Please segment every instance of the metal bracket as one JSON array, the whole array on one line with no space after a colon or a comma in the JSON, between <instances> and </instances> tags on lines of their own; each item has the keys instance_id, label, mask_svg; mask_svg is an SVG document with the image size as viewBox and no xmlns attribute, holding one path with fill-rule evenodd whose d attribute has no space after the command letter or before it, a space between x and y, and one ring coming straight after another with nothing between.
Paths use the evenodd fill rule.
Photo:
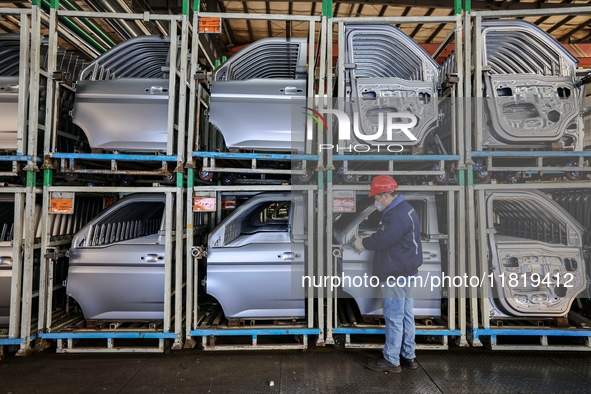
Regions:
<instances>
[{"instance_id":1,"label":"metal bracket","mask_svg":"<svg viewBox=\"0 0 591 394\"><path fill-rule=\"evenodd\" d=\"M207 250L205 246L198 246L192 248L191 253L192 256L197 259L201 259L207 257Z\"/></svg>"}]
</instances>

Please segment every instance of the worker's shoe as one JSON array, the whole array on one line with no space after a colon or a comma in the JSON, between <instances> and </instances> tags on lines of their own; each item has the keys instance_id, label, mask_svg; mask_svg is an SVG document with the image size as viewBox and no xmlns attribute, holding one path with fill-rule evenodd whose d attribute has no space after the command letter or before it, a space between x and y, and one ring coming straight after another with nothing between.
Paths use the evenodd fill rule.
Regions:
<instances>
[{"instance_id":1,"label":"worker's shoe","mask_svg":"<svg viewBox=\"0 0 591 394\"><path fill-rule=\"evenodd\" d=\"M417 363L416 363L414 358L412 359L408 359L401 356L400 359L401 365L406 368L413 370L417 369L418 367Z\"/></svg>"},{"instance_id":2,"label":"worker's shoe","mask_svg":"<svg viewBox=\"0 0 591 394\"><path fill-rule=\"evenodd\" d=\"M373 359L369 360L366 366L370 369L374 371L383 372L387 372L400 373L401 369L400 365L395 365L391 363L381 356L378 360Z\"/></svg>"}]
</instances>

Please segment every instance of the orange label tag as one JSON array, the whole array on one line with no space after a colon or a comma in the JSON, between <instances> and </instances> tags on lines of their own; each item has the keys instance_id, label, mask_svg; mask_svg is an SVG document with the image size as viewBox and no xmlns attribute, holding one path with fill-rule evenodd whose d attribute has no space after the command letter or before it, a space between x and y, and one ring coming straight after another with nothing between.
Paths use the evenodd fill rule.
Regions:
<instances>
[{"instance_id":1,"label":"orange label tag","mask_svg":"<svg viewBox=\"0 0 591 394\"><path fill-rule=\"evenodd\" d=\"M216 210L216 198L214 197L195 197L194 199L193 210L195 212L215 212Z\"/></svg>"},{"instance_id":2,"label":"orange label tag","mask_svg":"<svg viewBox=\"0 0 591 394\"><path fill-rule=\"evenodd\" d=\"M73 200L69 199L51 199L50 208L50 213L72 214L73 212Z\"/></svg>"},{"instance_id":3,"label":"orange label tag","mask_svg":"<svg viewBox=\"0 0 591 394\"><path fill-rule=\"evenodd\" d=\"M199 19L199 33L204 33L217 34L221 33L221 18L213 17L203 17Z\"/></svg>"}]
</instances>

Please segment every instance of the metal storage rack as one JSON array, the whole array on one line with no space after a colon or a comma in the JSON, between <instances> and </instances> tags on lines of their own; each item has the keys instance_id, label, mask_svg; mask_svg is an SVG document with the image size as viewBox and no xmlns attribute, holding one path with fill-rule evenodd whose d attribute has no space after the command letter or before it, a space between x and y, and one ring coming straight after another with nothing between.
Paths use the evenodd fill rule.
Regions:
<instances>
[{"instance_id":1,"label":"metal storage rack","mask_svg":"<svg viewBox=\"0 0 591 394\"><path fill-rule=\"evenodd\" d=\"M591 7L562 8L546 10L496 11L473 11L467 10L466 23L473 23L473 36L466 33L464 45L466 53L466 70L472 69L471 58L473 63L475 96L472 93L472 81L467 77L465 84L465 91L466 97L475 97L470 103L470 110L466 112L466 130L465 134L466 142L466 163L472 164L476 163L473 168L481 178L490 177L490 171L511 172L522 172L530 174L567 174L567 179L582 178L583 173L591 171L589 160L591 152L585 151L539 151L519 149L504 150L483 150L483 98L482 94L483 82L481 78L484 71L483 63L482 34L481 28L483 19L516 18L587 14L591 13ZM474 134L471 129L473 115L474 117Z\"/></svg>"},{"instance_id":2,"label":"metal storage rack","mask_svg":"<svg viewBox=\"0 0 591 394\"><path fill-rule=\"evenodd\" d=\"M278 321L274 324L265 323L261 324L251 319L244 319L252 322L250 328L238 327L230 327L221 320L221 309L213 312L201 310L198 287L199 269L198 260L204 257L200 245L191 245L191 255L195 256L193 262L188 261L187 304L186 329L187 337L186 342L187 346L192 347L196 345L195 337L200 337L202 350L250 350L273 349L306 349L309 343L308 336L318 336L318 342L322 343L322 326L319 327L317 318L323 309L323 300L320 294L316 300L313 289L308 289L308 294L305 301L307 314L305 323L301 322ZM227 194L235 195L257 193L269 191L303 192L308 209L306 219L308 223L306 272L315 275L321 264L316 252L315 234L314 230L315 217L314 213L315 201L318 197L318 189L315 185L289 186L278 186L251 185L247 186L197 186L190 189L197 193L210 192L215 193L217 204L220 208L217 212L218 219L211 224L219 222L221 215L222 195ZM297 336L301 342L293 343L274 342L262 344L258 342L259 337L272 337L275 336ZM250 337L250 344L216 344L217 337ZM192 196L188 196L187 221L192 228Z\"/></svg>"},{"instance_id":3,"label":"metal storage rack","mask_svg":"<svg viewBox=\"0 0 591 394\"><path fill-rule=\"evenodd\" d=\"M52 192L69 192L78 195L86 193L114 193L118 194L141 193L162 193L166 195L165 209L166 215L165 238L172 241L165 243L164 270L164 320L145 322L141 324L122 321L114 321L107 324L103 323L88 327L80 314L70 314L68 310L64 310L56 317L52 311L51 296L55 288L49 277L44 279L43 274L51 272L51 266L56 255L48 252L41 261L42 282L46 293L38 314L44 318L39 320L37 350L42 350L47 347L47 340L57 340L57 352L62 353L131 352L163 352L170 340L172 348L182 348L183 343L182 326L182 316L184 316L183 295L186 280L183 259L185 236L183 217L184 192L182 188L170 187L144 188L107 187L93 188L70 186L51 186L51 181L46 179L43 191L43 205L44 217L49 216L49 208ZM54 243L48 241L48 221L44 222L42 243L46 246L42 249L53 253ZM119 345L115 340L129 339L140 340L132 345ZM102 340L98 347L92 340ZM176 219L174 226L172 218Z\"/></svg>"},{"instance_id":4,"label":"metal storage rack","mask_svg":"<svg viewBox=\"0 0 591 394\"><path fill-rule=\"evenodd\" d=\"M32 280L30 270L24 270L24 257L23 253L24 249L24 241L21 236L12 237L12 267L11 274L12 276L10 292L10 314L8 326L0 327L0 360L3 359L5 346L26 346L35 339L35 336L30 328L30 322L32 318L30 311L27 314L26 308L21 314L21 305L30 304L30 299L25 300L22 295L24 286L28 290L32 285ZM12 234L22 234L24 221L24 205L26 190L20 187L7 187L0 190L4 194L14 194L14 226L12 230ZM26 278L23 278L23 271L27 272Z\"/></svg>"},{"instance_id":5,"label":"metal storage rack","mask_svg":"<svg viewBox=\"0 0 591 394\"><path fill-rule=\"evenodd\" d=\"M37 334L36 351L46 349L49 340L57 340L58 352L163 352L169 341L175 349L182 347L183 294L185 281L183 259L185 236L183 220L184 199L183 182L183 168L185 147L186 119L187 62L179 62L179 68L175 69L170 79L171 97L168 108L169 119L175 115L175 86L180 84L178 126L169 121L166 156L149 155L87 154L56 152L58 131L56 118L60 115L56 97L63 84L53 77L47 87L47 102L45 122L45 136L43 147L43 188L41 192L43 219L40 244L35 244L35 231L29 221L25 221L25 275L32 276L33 252L40 249L43 254L40 265L39 317L36 330ZM175 232L171 219L167 221L165 235L170 242L166 242L165 273L164 320L160 322L148 322L144 324L128 324L120 321L90 329L79 324L83 319L81 315L69 315L66 308L56 312L52 307L53 294L62 286L53 283L52 270L55 260L63 255L70 239L52 237L49 210L52 193L73 193L77 195L115 193L119 194L157 192L165 194L167 218L173 218L172 212L176 213ZM170 23L171 49L173 59L177 57L177 24L181 24L179 52L184 59L188 59L188 30L187 13L178 16L138 14L87 13L79 11L58 11L59 1L51 2L48 16L44 15L34 2L31 12L38 18L32 25L39 29L42 21L49 26L48 76L58 77L53 72L56 68L58 38L73 39L61 26L62 17L115 18L120 20L153 21ZM165 175L166 163L174 161L177 174L166 180L170 183L176 183L176 187L113 187L53 186L54 160L61 161L62 172L79 173L104 175L105 183L110 183L106 174L130 174L125 170L120 170L119 163L123 161L133 162L139 167L147 167L151 163L162 163L161 168L156 170L137 170L133 174L152 175ZM36 146L32 132L29 143L29 165L27 169L27 197L25 218L31 218L35 207L38 164ZM88 170L76 168L76 161L82 159L97 163L106 163L110 169ZM30 354L32 350L29 339L21 344L21 355ZM119 346L119 339L137 339L135 346ZM23 289L24 301L31 292L30 287ZM100 338L102 346L86 346ZM28 321L20 330L30 329L33 322ZM94 56L101 51L95 49L87 54ZM38 81L39 76L31 71L31 77ZM39 64L32 55L31 64ZM176 143L177 154L172 153ZM29 302L26 308L32 309Z\"/></svg>"},{"instance_id":6,"label":"metal storage rack","mask_svg":"<svg viewBox=\"0 0 591 394\"><path fill-rule=\"evenodd\" d=\"M276 180L271 182L274 186L267 185L266 175L310 176L312 182L315 177L308 174L317 169L309 167L318 160L318 156L311 154L311 145L306 146L305 154L244 152L219 152L223 147L221 134L202 121L203 107L208 108L209 103L199 80L191 78L192 95L189 104L189 129L197 129L195 138L189 134L187 160L188 190L197 193L210 192L216 195L219 209L216 215L198 214L202 224L207 223L210 231L221 218L221 195L229 193L237 194L270 191L300 191L306 194L308 210L307 223L314 223L314 200L323 201L316 185L296 185L292 179L291 186L287 186L286 181ZM200 337L203 350L241 350L307 348L309 335L318 335L318 341L322 342L322 323L317 321L317 311L323 310L321 297L315 306L314 294L308 294L306 323L286 324L280 322L273 324L255 323L251 328L224 327L216 311L209 319L199 307L199 261L202 257L196 248L201 245L192 245L189 251L195 257L193 261L187 261L188 275L187 289L186 346L192 347L197 344L194 338ZM212 18L248 20L293 21L308 23L308 54L315 54L316 30L321 22L326 25L325 18L285 15L242 14L199 12L199 2L195 2L193 32L199 32L199 18ZM229 185L233 180L223 181L226 185L214 186L210 184L194 183L196 160L202 159L200 175L207 174L210 180L213 173L222 172L255 175L260 175L261 179L253 179L246 185ZM192 211L193 194L187 193L187 207L188 239L193 240L193 229L200 227L193 223L195 217ZM314 262L316 244L313 236L308 234L308 249L307 272L314 272L317 268ZM316 68L313 62L308 62L307 82L308 88L307 97L314 97ZM250 338L248 345L214 343L217 337ZM321 34L319 52L321 76L325 71L325 37ZM272 337L297 336L301 342L292 343L274 342ZM263 165L265 161L279 162L286 168L269 168ZM192 54L196 60L198 50L197 45L199 34L194 34ZM227 160L237 166L230 165L221 167L216 164L216 160ZM191 76L197 76L196 62L192 61ZM270 343L259 343L259 337L271 337ZM306 127L312 127L311 118ZM321 79L319 90L324 87Z\"/></svg>"},{"instance_id":7,"label":"metal storage rack","mask_svg":"<svg viewBox=\"0 0 591 394\"><path fill-rule=\"evenodd\" d=\"M486 209L483 204L485 190L504 190L531 189L543 191L558 190L588 190L589 182L568 183L552 181L529 182L520 185L487 183L491 171L522 172L526 178L532 174L551 174L559 177L576 178L591 170L588 161L590 151L527 151L523 150L495 151L484 151L482 146L483 134L483 105L478 100L482 100L482 81L480 77L483 73L481 37L481 28L483 18L521 18L531 16L577 15L591 12L591 7L579 7L546 10L501 11L484 11L472 12L468 9L465 17L467 25L472 22L475 35L466 34L464 44L466 55L466 70L474 69L476 98L471 101L470 110L466 112L466 155L465 160L468 165L466 196L468 239L467 259L471 276L486 271L487 255ZM571 311L568 316L568 321L548 326L548 319L520 319L506 321L489 319L488 291L486 287L480 290L471 287L469 295L468 339L472 346L481 346L483 337L492 349L551 350L589 350L589 320ZM466 97L473 97L471 80L467 78L464 85ZM484 182L480 184L474 182L475 174ZM473 121L475 126L473 135L470 125ZM508 183L517 182L512 176Z\"/></svg>"},{"instance_id":8,"label":"metal storage rack","mask_svg":"<svg viewBox=\"0 0 591 394\"><path fill-rule=\"evenodd\" d=\"M544 318L537 318L495 319L490 315L490 308L488 303L489 291L487 286L483 286L477 293L475 288L470 300L470 316L468 326L468 336L473 346L483 346L481 341L483 337L487 339L487 343L492 349L505 350L576 350L589 351L591 335L591 320L571 310L563 321ZM487 271L488 252L486 208L484 204L484 192L490 190L538 190L543 192L570 191L582 191L589 192L591 188L591 183L583 182L575 184L542 182L517 185L475 185L474 189L476 194L475 219L476 226L470 227L469 236L470 249L468 259L470 263L470 274L481 276ZM515 337L519 339L511 341Z\"/></svg>"},{"instance_id":9,"label":"metal storage rack","mask_svg":"<svg viewBox=\"0 0 591 394\"><path fill-rule=\"evenodd\" d=\"M464 166L462 148L464 144L463 133L457 131L463 131L463 99L456 99L463 96L463 82L462 51L456 51L456 83L451 88L452 103L451 124L452 154L438 155L393 155L379 154L367 155L337 154L327 151L326 160L327 219L331 217L333 208L332 203L334 192L343 190L356 191L369 190L369 185L335 185L335 161L342 161L343 166L338 175L343 176L344 183L353 183L346 180L347 176L354 180L357 175L366 176L368 184L372 176L385 174L407 176L419 185L424 182L432 185L414 186L400 186L399 191L437 191L447 195L448 223L464 223ZM375 335L384 335L384 324L370 325L353 323L347 320L347 314L339 311L337 295L328 292L326 319L326 343L351 348L382 348L384 343L376 343ZM467 346L466 335L465 298L451 289L447 289L449 300L447 310L443 311L444 318L436 322L417 320L417 335L436 339L439 344L419 344L417 348L440 349L448 349L449 337L457 337L459 346ZM338 27L338 43L339 53L344 53L345 44L344 39L345 23L366 24L386 24L453 23L455 27L433 56L437 57L454 38L457 44L463 35L463 25L460 2L455 2L455 15L447 17L387 17L365 18L334 18L329 20L332 25ZM465 272L463 225L459 225L457 233L451 227L447 236L449 251L449 274ZM327 234L325 255L326 269L320 275L333 275L336 271L336 262L339 252L332 240L333 226L331 220L327 220L326 228L318 230ZM447 180L446 168L451 166L457 171L458 186L433 185L435 179L424 176L432 176ZM397 165L404 162L426 164L432 169L396 169ZM373 165L381 164L380 170L371 169L351 170L356 161L365 161ZM344 56L339 56L337 66L337 75L344 76L345 64ZM344 98L345 90L343 78L338 83L338 96ZM332 59L332 36L330 34L327 59ZM357 342L358 335L369 335L372 340ZM328 86L332 85L332 73L328 73ZM332 144L333 138L328 132L327 143ZM342 337L335 340L336 334Z\"/></svg>"},{"instance_id":10,"label":"metal storage rack","mask_svg":"<svg viewBox=\"0 0 591 394\"><path fill-rule=\"evenodd\" d=\"M448 299L447 306L440 319L415 319L416 325L416 334L436 343L421 343L417 344L417 349L448 349L449 339L455 337L459 346L467 346L466 337L466 307L465 292L463 288L456 289L451 286L442 288L443 297ZM448 249L447 256L448 266L441 269L448 275L452 277L466 272L464 253L465 245L465 229L460 225L455 226L450 224L464 222L464 186L400 186L398 190L403 194L408 191L438 192L445 195L447 202L447 212L448 234L444 235ZM328 295L326 319L327 323L326 343L349 348L380 348L384 345L368 339L356 342L359 335L383 335L385 330L383 323L373 325L350 321L349 314L338 309L338 296L328 291ZM327 228L327 241L331 255L326 270L326 275L334 275L337 271L337 258L341 255L339 246L332 244L332 223ZM343 190L368 192L369 185L341 186L331 186L329 182L327 193L328 208L327 206L328 218L332 213L332 204L333 192ZM338 335L343 337L334 339Z\"/></svg>"},{"instance_id":11,"label":"metal storage rack","mask_svg":"<svg viewBox=\"0 0 591 394\"><path fill-rule=\"evenodd\" d=\"M197 113L197 117L189 119L189 129L197 129L195 137L189 135L186 167L190 169L196 168L195 159L201 159L202 163L197 175L203 179L208 180L216 173L247 174L257 174L263 177L267 174L282 175L294 175L313 178L313 173L318 169L312 166L318 161L318 155L311 153L312 145L308 142L305 147L303 154L285 153L236 152L221 152L216 150L223 149L222 138L219 132L210 127L203 127L201 123L202 107L209 108L207 96L203 91L200 83L196 84L197 74L196 61L191 61L193 67L190 74L194 76L191 81L191 89L196 93L191 96L189 107L189 114ZM203 33L199 33L199 18L219 18L223 20L259 20L308 23L308 52L310 58L314 58L314 53L318 51L320 62L318 68L320 76L324 75L326 67L326 58L324 54L326 50L326 20L318 16L277 15L265 14L246 14L199 12L200 1L196 1L194 5L194 14L193 31L197 32L193 40L192 54L196 57L199 50L196 44ZM307 92L306 96L310 101L316 93L315 89L316 67L313 61L309 61L307 67ZM281 162L286 168L269 168L263 164L267 161ZM316 39L316 30L321 26L320 44L317 50L315 47ZM324 91L324 81L321 76L318 91ZM223 178L223 184L233 184L233 178ZM216 160L225 160L232 164L222 165L216 164ZM312 129L312 119L308 119L306 127ZM205 151L201 150L202 146L206 147Z\"/></svg>"},{"instance_id":12,"label":"metal storage rack","mask_svg":"<svg viewBox=\"0 0 591 394\"><path fill-rule=\"evenodd\" d=\"M187 61L171 62L168 84L168 119L178 119L178 125L173 121L168 122L166 148L164 153L145 154L115 153L108 154L92 153L60 152L56 150L57 142L57 133L45 136L43 157L44 161L43 168L58 169L67 179L78 178L78 174L93 175L114 175L123 176L122 185L129 185L132 176L161 176L169 184L173 184L182 178L187 136L187 91L189 86ZM170 37L170 59L188 59L189 39L188 1L184 0L184 15L136 14L125 14L59 10L59 1L52 2L49 12L49 24L50 28L49 41L51 51L49 69L55 69L55 57L59 32L56 28L62 18L116 19L122 21L151 21L157 24L162 31ZM55 89L48 89L46 118L50 122L56 118L58 111L55 101ZM105 48L101 48L95 52L104 52ZM54 85L59 82L53 80ZM56 167L55 160L59 163Z\"/></svg>"},{"instance_id":13,"label":"metal storage rack","mask_svg":"<svg viewBox=\"0 0 591 394\"><path fill-rule=\"evenodd\" d=\"M10 163L10 169L2 170L0 174L11 179L20 175L23 167L34 164L30 151L37 144L38 119L40 60L40 12L34 7L30 9L18 9L0 8L0 17L20 26L20 40L18 82L19 86L27 86L31 88L18 90L17 130L15 135L17 151L0 156L0 162ZM34 296L32 291L33 283L33 242L22 238L33 227L29 208L35 197L34 184L30 183L31 178L27 172L27 186L7 186L12 182L6 182L6 186L0 190L2 194L14 195L14 226L12 244L12 276L10 292L10 315L8 327L0 334L0 359L3 358L4 346L19 347L19 356L24 354L36 336L30 326L33 319L31 307Z\"/></svg>"}]
</instances>

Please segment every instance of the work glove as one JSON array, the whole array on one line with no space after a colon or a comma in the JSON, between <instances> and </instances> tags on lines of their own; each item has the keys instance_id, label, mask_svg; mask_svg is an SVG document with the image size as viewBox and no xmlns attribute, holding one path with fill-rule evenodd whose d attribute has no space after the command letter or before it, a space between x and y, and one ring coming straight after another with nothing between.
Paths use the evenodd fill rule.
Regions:
<instances>
[{"instance_id":1,"label":"work glove","mask_svg":"<svg viewBox=\"0 0 591 394\"><path fill-rule=\"evenodd\" d=\"M365 251L365 247L363 245L363 238L367 238L365 237L361 237L357 236L354 241L354 245L353 243L355 249L358 253L359 255L364 249Z\"/></svg>"}]
</instances>

